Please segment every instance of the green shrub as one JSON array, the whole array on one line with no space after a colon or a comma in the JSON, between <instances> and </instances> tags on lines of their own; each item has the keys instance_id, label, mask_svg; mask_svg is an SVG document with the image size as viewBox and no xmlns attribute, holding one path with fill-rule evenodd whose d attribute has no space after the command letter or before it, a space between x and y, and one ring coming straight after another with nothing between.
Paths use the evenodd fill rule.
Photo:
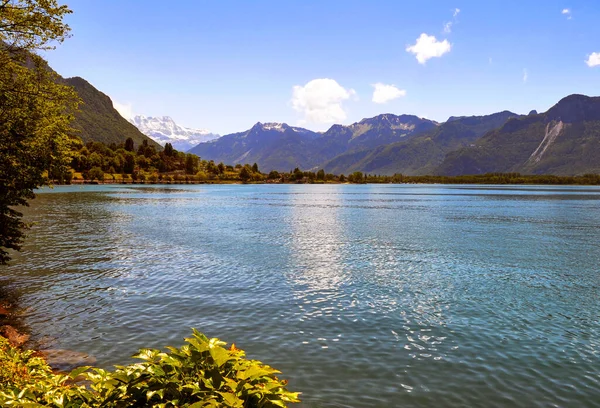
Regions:
<instances>
[{"instance_id":1,"label":"green shrub","mask_svg":"<svg viewBox=\"0 0 600 408\"><path fill-rule=\"evenodd\" d=\"M286 407L288 403L299 402L298 393L289 392L285 387L287 382L276 377L278 371L258 361L246 359L244 352L233 345L227 349L223 347L226 343L215 338L209 339L194 329L192 337L186 339L187 344L179 348L168 347L169 352L143 348L135 357L143 362L124 366L116 366L115 371L86 367L79 368L68 375L54 374L45 362L30 351L21 351L11 347L5 340L0 338L0 405L4 407L63 407L67 408L100 407L114 408L129 407L155 407L160 408L183 407L193 408L208 407ZM73 384L74 379L89 381L89 387Z\"/></svg>"}]
</instances>

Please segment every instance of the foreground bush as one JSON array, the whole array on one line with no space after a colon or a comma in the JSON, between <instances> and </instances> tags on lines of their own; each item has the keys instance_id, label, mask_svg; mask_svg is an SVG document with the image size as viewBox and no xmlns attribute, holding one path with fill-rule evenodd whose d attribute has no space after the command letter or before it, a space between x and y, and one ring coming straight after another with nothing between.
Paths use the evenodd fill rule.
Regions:
<instances>
[{"instance_id":1,"label":"foreground bush","mask_svg":"<svg viewBox=\"0 0 600 408\"><path fill-rule=\"evenodd\" d=\"M66 375L53 373L45 361L30 351L22 351L10 346L5 339L0 338L0 407L62 407L66 408L95 407L119 408L123 407L155 407L159 408L180 407L198 408L203 407L286 407L288 403L299 402L298 393L289 392L285 387L286 381L279 380L275 375L278 371L258 361L246 359L244 352L233 345L228 349L224 348L225 343L215 338L209 339L194 329L192 338L186 339L187 344L179 348L168 348L169 352L143 348L135 357L143 361L140 363L116 367L115 372L96 368L82 367ZM89 382L88 386L74 384L74 379Z\"/></svg>"}]
</instances>

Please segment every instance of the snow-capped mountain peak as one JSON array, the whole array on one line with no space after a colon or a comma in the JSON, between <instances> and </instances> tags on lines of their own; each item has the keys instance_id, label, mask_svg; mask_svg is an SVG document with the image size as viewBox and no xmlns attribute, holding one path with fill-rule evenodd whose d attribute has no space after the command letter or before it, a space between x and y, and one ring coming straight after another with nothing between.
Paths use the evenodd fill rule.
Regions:
<instances>
[{"instance_id":1,"label":"snow-capped mountain peak","mask_svg":"<svg viewBox=\"0 0 600 408\"><path fill-rule=\"evenodd\" d=\"M263 129L268 130L275 130L283 132L287 127L287 125L282 123L279 123L271 122L269 123L265 123L262 125Z\"/></svg>"},{"instance_id":2,"label":"snow-capped mountain peak","mask_svg":"<svg viewBox=\"0 0 600 408\"><path fill-rule=\"evenodd\" d=\"M176 150L182 151L186 151L200 143L211 141L219 137L219 135L211 133L209 130L188 128L177 124L170 116L154 117L147 117L143 115L138 115L130 120L139 130L163 146L167 143L171 143Z\"/></svg>"}]
</instances>

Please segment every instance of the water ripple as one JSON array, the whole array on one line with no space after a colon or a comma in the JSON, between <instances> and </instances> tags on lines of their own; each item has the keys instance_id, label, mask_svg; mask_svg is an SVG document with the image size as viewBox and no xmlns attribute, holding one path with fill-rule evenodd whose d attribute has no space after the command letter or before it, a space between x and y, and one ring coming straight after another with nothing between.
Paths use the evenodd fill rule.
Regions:
<instances>
[{"instance_id":1,"label":"water ripple","mask_svg":"<svg viewBox=\"0 0 600 408\"><path fill-rule=\"evenodd\" d=\"M47 346L93 354L103 366L124 362L140 346L160 347L181 342L191 326L245 348L251 357L263 360L284 371L293 388L303 392L304 406L333 407L499 407L600 406L600 280L600 189L591 187L405 186L92 186L59 188L40 194L25 214L35 225L23 251L3 277L18 290L27 309L27 321Z\"/></svg>"}]
</instances>

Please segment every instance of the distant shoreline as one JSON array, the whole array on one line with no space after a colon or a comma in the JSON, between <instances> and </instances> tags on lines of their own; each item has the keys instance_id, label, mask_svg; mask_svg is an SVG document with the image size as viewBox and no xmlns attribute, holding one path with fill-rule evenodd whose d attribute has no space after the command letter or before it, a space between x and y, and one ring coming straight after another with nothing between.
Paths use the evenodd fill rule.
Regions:
<instances>
[{"instance_id":1,"label":"distant shoreline","mask_svg":"<svg viewBox=\"0 0 600 408\"><path fill-rule=\"evenodd\" d=\"M577 185L600 186L600 175L588 175L586 176L521 176L517 178L470 176L451 176L447 177L427 176L405 176L402 181L392 181L388 180L359 182L321 181L276 181L272 180L244 182L233 180L212 180L200 181L196 180L166 181L117 181L73 180L69 183L52 183L56 185L232 185L253 184L257 185L280 184L292 185L297 184L331 185L366 184L391 184L402 185L413 184L470 185ZM386 180L392 176L385 176Z\"/></svg>"}]
</instances>

